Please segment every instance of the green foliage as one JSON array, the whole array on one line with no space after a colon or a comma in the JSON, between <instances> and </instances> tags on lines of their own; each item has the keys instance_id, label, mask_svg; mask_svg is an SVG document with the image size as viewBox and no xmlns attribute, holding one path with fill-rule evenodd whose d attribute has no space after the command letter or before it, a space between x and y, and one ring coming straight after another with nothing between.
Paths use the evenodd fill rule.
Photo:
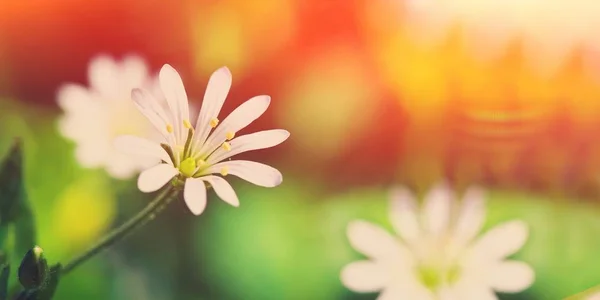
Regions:
<instances>
[{"instance_id":1,"label":"green foliage","mask_svg":"<svg viewBox=\"0 0 600 300\"><path fill-rule=\"evenodd\" d=\"M19 268L19 279L25 290L18 295L17 299L51 300L57 285L60 272L60 264L49 269L40 247L36 247L36 228L33 214L28 202L27 195L25 191L23 173L23 154L21 140L16 139L0 169L0 224L1 232L0 241L4 241L9 232L10 227L14 229L14 244L13 255L17 256L21 253L25 253ZM4 258L0 265L0 299L5 299L9 293L8 286L10 277L8 259Z\"/></svg>"},{"instance_id":2,"label":"green foliage","mask_svg":"<svg viewBox=\"0 0 600 300\"><path fill-rule=\"evenodd\" d=\"M0 300L6 300L8 295L9 276L10 274L10 266L8 262L6 257L3 252L0 252Z\"/></svg>"},{"instance_id":3,"label":"green foliage","mask_svg":"<svg viewBox=\"0 0 600 300\"><path fill-rule=\"evenodd\" d=\"M587 289L598 284L598 271L600 267L597 252L600 247L600 240L592 237L600 236L600 208L595 204L583 203L577 199L550 199L542 195L529 193L497 191L489 194L487 228L501 222L514 219L522 219L529 224L529 238L523 249L516 254L515 258L529 262L536 272L536 280L530 291L539 299L561 299Z\"/></svg>"},{"instance_id":4,"label":"green foliage","mask_svg":"<svg viewBox=\"0 0 600 300\"><path fill-rule=\"evenodd\" d=\"M0 226L7 226L11 223L16 221L20 217L19 213L26 209L26 195L23 183L23 163L22 144L20 140L16 139L13 144L0 169Z\"/></svg>"},{"instance_id":5,"label":"green foliage","mask_svg":"<svg viewBox=\"0 0 600 300\"><path fill-rule=\"evenodd\" d=\"M106 175L100 171L82 169L75 160L73 143L63 138L57 131L56 114L48 109L6 100L0 98L0 156L4 156L13 145L13 137L18 136L22 142L21 154L23 159L22 171L23 181L23 189L26 193L27 207L20 213L30 217L17 219L11 226L0 226L0 249L5 249L10 256L11 266L18 266L23 255L36 244L42 245L47 254L50 262L62 261L69 258L87 244L76 246L71 240L74 235L64 231L69 220L60 219L62 223L58 222L57 217L63 216L64 202L61 208L56 205L68 188L79 184L77 180L99 182L106 182ZM70 276L67 280L61 281L61 288L57 290L55 298L62 299L109 299L110 290L105 287L111 283L111 278L106 276L96 276L100 273L106 272L106 268L98 269L98 265L103 266L104 257L98 257L96 262L92 262L78 271L79 276ZM90 195L112 193L112 189L107 189L104 184L88 186ZM96 221L106 219L108 223L112 220L106 216L106 212L90 211ZM91 234L90 229L82 233L82 226L77 226L78 238L84 238L82 234ZM89 199L81 199L81 205L74 209L85 209ZM12 288L19 282L15 276L10 276ZM56 225L61 225L62 230L57 230ZM11 268L14 274L15 268ZM130 182L125 183L130 186Z\"/></svg>"},{"instance_id":6,"label":"green foliage","mask_svg":"<svg viewBox=\"0 0 600 300\"><path fill-rule=\"evenodd\" d=\"M344 290L339 280L339 269L356 256L347 245L345 234L346 223L361 212L373 217L383 211L377 202L364 201L365 195L381 201L384 197L383 193L371 190L350 196L350 202L315 202L324 197L315 187L295 182L290 178L286 178L285 184L273 189L267 189L245 184L236 189L241 202L240 208L234 208L220 201L213 193L209 194L209 206L202 219L195 222L199 231L195 233L197 249L196 261L189 264L200 265L211 272L206 275L210 285L205 289L218 292L214 294L201 293L208 298L229 299L339 299Z\"/></svg>"}]
</instances>

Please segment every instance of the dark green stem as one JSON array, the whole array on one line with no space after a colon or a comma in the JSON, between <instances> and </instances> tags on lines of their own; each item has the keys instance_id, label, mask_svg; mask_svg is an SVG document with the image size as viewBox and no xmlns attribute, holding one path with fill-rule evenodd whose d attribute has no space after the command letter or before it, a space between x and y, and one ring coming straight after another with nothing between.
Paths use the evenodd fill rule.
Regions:
<instances>
[{"instance_id":1,"label":"dark green stem","mask_svg":"<svg viewBox=\"0 0 600 300\"><path fill-rule=\"evenodd\" d=\"M61 271L61 276L70 272L77 267L103 250L111 246L121 240L134 231L142 227L150 221L154 219L155 215L163 209L169 203L174 199L178 192L178 190L169 184L162 192L141 211L122 225L111 232L98 242L98 243L82 254L64 265Z\"/></svg>"}]
</instances>

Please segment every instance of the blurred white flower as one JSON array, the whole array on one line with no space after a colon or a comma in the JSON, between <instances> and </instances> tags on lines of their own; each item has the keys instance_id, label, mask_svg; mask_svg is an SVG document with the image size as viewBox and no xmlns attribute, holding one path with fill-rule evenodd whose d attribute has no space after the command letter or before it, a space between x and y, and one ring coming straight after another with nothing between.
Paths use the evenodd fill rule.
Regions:
<instances>
[{"instance_id":1,"label":"blurred white flower","mask_svg":"<svg viewBox=\"0 0 600 300\"><path fill-rule=\"evenodd\" d=\"M571 51L578 47L583 46L593 54L600 52L600 41L596 36L600 28L600 6L595 0L577 0L573 1L555 0L456 0L452 1L432 0L403 0L409 22L415 26L410 29L416 36L428 38L434 41L442 37L453 25L460 24L466 35L466 43L483 57L496 56L515 38L521 38L524 44L527 57L537 67L543 68L545 72L551 71L560 65Z\"/></svg>"},{"instance_id":2,"label":"blurred white flower","mask_svg":"<svg viewBox=\"0 0 600 300\"><path fill-rule=\"evenodd\" d=\"M586 296L586 300L600 300L600 292L593 294L587 297Z\"/></svg>"},{"instance_id":3,"label":"blurred white flower","mask_svg":"<svg viewBox=\"0 0 600 300\"><path fill-rule=\"evenodd\" d=\"M530 286L534 280L534 273L531 267L522 262L508 260L504 259L519 250L526 241L528 234L527 226L521 221L512 221L496 226L481 237L476 239L484 221L485 209L482 190L472 187L466 192L462 204L455 207L452 191L445 185L441 184L430 191L421 210L416 210L416 203L409 191L402 188L395 188L391 194L392 203L391 220L399 238L393 236L381 228L364 221L353 221L348 228L348 235L351 246L371 259L350 263L341 271L341 279L344 285L355 292L374 292L381 291L378 300L399 299L426 300L445 299L443 300L478 300L497 299L494 291L509 293L519 292Z\"/></svg>"},{"instance_id":4,"label":"blurred white flower","mask_svg":"<svg viewBox=\"0 0 600 300\"><path fill-rule=\"evenodd\" d=\"M151 90L157 99L162 99L156 78L149 75L148 67L140 57L133 56L127 57L119 62L107 56L98 56L90 62L88 73L89 88L71 83L63 85L58 91L57 102L64 112L59 121L59 129L62 135L74 141L76 145L75 154L78 161L82 166L90 168L102 167L113 177L121 179L129 178L141 170L157 162L156 158L140 157L131 158L117 151L113 146L114 137L124 134L133 134L155 139L158 134L134 106L130 98L132 89L143 86Z\"/></svg>"},{"instance_id":5,"label":"blurred white flower","mask_svg":"<svg viewBox=\"0 0 600 300\"><path fill-rule=\"evenodd\" d=\"M163 136L163 143L160 143L129 135L118 137L115 143L121 151L134 155L152 157L163 162L142 172L138 179L138 187L143 192L152 192L159 189L175 177L176 181L185 185L183 194L185 202L193 214L198 215L204 211L206 204L206 184L210 185L221 199L234 206L239 206L239 201L231 185L223 178L211 174L234 175L259 186L272 187L279 185L282 181L282 174L272 167L256 162L241 160L224 160L243 152L276 146L289 138L289 132L282 130L270 130L258 132L234 138L236 133L250 124L265 112L270 103L270 96L256 96L247 101L234 110L219 126L218 116L231 86L232 76L226 66L214 72L210 77L195 128L191 124L187 95L181 77L170 65L165 65L160 69L159 78L160 86L170 109L164 110L151 93L143 89L134 89L131 96L139 109Z\"/></svg>"}]
</instances>

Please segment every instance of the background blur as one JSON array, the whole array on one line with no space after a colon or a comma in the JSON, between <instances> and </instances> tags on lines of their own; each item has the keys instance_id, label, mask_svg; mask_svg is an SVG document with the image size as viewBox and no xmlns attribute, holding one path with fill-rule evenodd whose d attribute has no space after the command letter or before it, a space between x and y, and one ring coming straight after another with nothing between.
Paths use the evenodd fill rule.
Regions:
<instances>
[{"instance_id":1,"label":"background blur","mask_svg":"<svg viewBox=\"0 0 600 300\"><path fill-rule=\"evenodd\" d=\"M445 176L460 190L473 182L490 188L487 226L518 217L530 224L530 239L517 257L533 265L537 282L524 293L502 299L559 299L600 283L600 207L600 62L600 38L600 5L592 1L478 1L461 0L442 5L440 1L366 0L198 0L192 1L118 0L19 0L0 3L0 154L5 154L13 137L22 136L25 142L26 187L37 218L39 241L51 262L63 261L80 252L110 228L138 211L152 196L138 192L134 181L112 180L104 171L80 168L73 155L74 144L57 133L56 121L61 112L56 103L56 89L66 81L87 85L88 62L99 53L119 59L130 53L144 56L155 73L166 62L180 71L191 99L202 99L209 75L224 64L232 70L233 85L223 111L227 112L254 95L269 94L273 100L268 112L244 132L281 127L291 132L291 138L279 147L243 155L270 164L284 173L284 183L277 188L265 189L234 180L242 204L237 210L211 196L205 214L193 218L181 200L174 203L162 216L118 246L87 263L61 282L56 299L375 299L375 294L354 294L341 285L338 274L343 265L362 257L347 244L346 223L359 217L388 227L386 189L392 184L406 184L420 194Z\"/></svg>"}]
</instances>

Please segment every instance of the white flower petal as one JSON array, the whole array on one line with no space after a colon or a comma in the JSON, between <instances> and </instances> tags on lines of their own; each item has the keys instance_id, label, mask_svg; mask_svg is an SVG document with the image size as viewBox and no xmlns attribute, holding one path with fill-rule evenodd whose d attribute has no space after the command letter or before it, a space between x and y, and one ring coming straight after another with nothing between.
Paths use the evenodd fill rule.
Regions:
<instances>
[{"instance_id":1,"label":"white flower petal","mask_svg":"<svg viewBox=\"0 0 600 300\"><path fill-rule=\"evenodd\" d=\"M259 186L268 187L275 187L282 183L282 174L276 169L270 166L252 161L238 160L232 160L218 163L206 169L201 175L221 173L224 169L229 174L234 175L242 179Z\"/></svg>"},{"instance_id":2,"label":"white flower petal","mask_svg":"<svg viewBox=\"0 0 600 300\"><path fill-rule=\"evenodd\" d=\"M497 296L491 288L479 277L473 277L469 278L462 278L455 285L451 287L452 292L452 296L454 296L456 300L468 299L487 300L498 300Z\"/></svg>"},{"instance_id":3,"label":"white flower petal","mask_svg":"<svg viewBox=\"0 0 600 300\"><path fill-rule=\"evenodd\" d=\"M416 210L417 204L409 190L399 186L392 189L390 193L391 203L391 222L395 230L400 236L404 240L408 243L410 243L419 237L420 231L418 220L418 214Z\"/></svg>"},{"instance_id":4,"label":"white flower petal","mask_svg":"<svg viewBox=\"0 0 600 300\"><path fill-rule=\"evenodd\" d=\"M373 259L391 259L395 260L399 258L408 259L409 257L408 250L401 245L393 236L382 228L365 221L359 220L350 222L347 229L347 234L350 243L355 250Z\"/></svg>"},{"instance_id":5,"label":"white flower petal","mask_svg":"<svg viewBox=\"0 0 600 300\"><path fill-rule=\"evenodd\" d=\"M220 177L216 176L204 176L197 178L207 181L214 189L216 194L225 202L235 207L239 207L239 200L234 190L230 184L224 179Z\"/></svg>"},{"instance_id":6,"label":"white flower petal","mask_svg":"<svg viewBox=\"0 0 600 300\"><path fill-rule=\"evenodd\" d=\"M185 183L184 190L184 200L186 204L190 210L194 215L200 215L205 209L207 202L206 188L203 180L198 178L188 178Z\"/></svg>"},{"instance_id":7,"label":"white flower petal","mask_svg":"<svg viewBox=\"0 0 600 300\"><path fill-rule=\"evenodd\" d=\"M590 295L585 298L584 300L600 300L600 292L596 292L596 293Z\"/></svg>"},{"instance_id":8,"label":"white flower petal","mask_svg":"<svg viewBox=\"0 0 600 300\"><path fill-rule=\"evenodd\" d=\"M471 250L473 259L479 259L491 261L498 260L513 254L519 250L523 246L527 239L528 235L528 230L527 225L524 221L516 220L503 223L491 229L475 242Z\"/></svg>"},{"instance_id":9,"label":"white flower petal","mask_svg":"<svg viewBox=\"0 0 600 300\"><path fill-rule=\"evenodd\" d=\"M149 73L148 66L143 58L135 55L129 55L123 59L121 65L121 69L123 84L125 86L133 88L134 87L141 87L147 84L150 78Z\"/></svg>"},{"instance_id":10,"label":"white flower petal","mask_svg":"<svg viewBox=\"0 0 600 300\"><path fill-rule=\"evenodd\" d=\"M165 64L161 69L159 73L159 77L161 89L174 116L174 127L179 142L186 138L183 134L187 134L187 130L183 130L183 121L190 119L189 114L188 98L181 78L178 72L174 68L167 64Z\"/></svg>"},{"instance_id":11,"label":"white flower petal","mask_svg":"<svg viewBox=\"0 0 600 300\"><path fill-rule=\"evenodd\" d=\"M466 192L464 196L462 205L454 231L454 236L458 244L464 245L472 241L480 231L484 222L485 214L484 191L478 187L471 187Z\"/></svg>"},{"instance_id":12,"label":"white flower petal","mask_svg":"<svg viewBox=\"0 0 600 300\"><path fill-rule=\"evenodd\" d=\"M62 135L78 142L94 142L98 140L109 140L110 130L110 121L108 120L110 112L101 106L91 105L89 107L77 112L67 113L58 120L58 128ZM95 113L88 111L96 107Z\"/></svg>"},{"instance_id":13,"label":"white flower petal","mask_svg":"<svg viewBox=\"0 0 600 300\"><path fill-rule=\"evenodd\" d=\"M68 113L76 114L82 111L87 111L91 109L90 106L95 106L97 105L90 94L88 90L84 87L79 85L73 84L65 84L58 89L57 96L57 101L61 109Z\"/></svg>"},{"instance_id":14,"label":"white flower petal","mask_svg":"<svg viewBox=\"0 0 600 300\"><path fill-rule=\"evenodd\" d=\"M226 135L229 131L235 133L249 125L252 122L261 116L267 109L270 103L270 96L256 96L245 102L238 107L228 116L224 120L221 125L217 127L213 133L209 136L206 142L198 153L211 153L216 149L221 146L224 141L226 141Z\"/></svg>"},{"instance_id":15,"label":"white flower petal","mask_svg":"<svg viewBox=\"0 0 600 300\"><path fill-rule=\"evenodd\" d=\"M231 73L227 67L222 67L213 73L209 79L195 128L197 132L194 142L202 144L205 142L212 128L209 124L213 118L217 118L230 89L232 82L232 77Z\"/></svg>"},{"instance_id":16,"label":"white flower petal","mask_svg":"<svg viewBox=\"0 0 600 300\"><path fill-rule=\"evenodd\" d=\"M451 211L451 204L453 200L453 193L446 182L439 184L432 188L425 198L424 209L424 215L425 229L435 235L443 234L447 229Z\"/></svg>"},{"instance_id":17,"label":"white flower petal","mask_svg":"<svg viewBox=\"0 0 600 300\"><path fill-rule=\"evenodd\" d=\"M160 164L158 165L146 170L141 173L138 179L138 187L140 191L148 193L156 191L162 187L172 179L176 175L180 172L177 169L170 165L166 164Z\"/></svg>"},{"instance_id":18,"label":"white flower petal","mask_svg":"<svg viewBox=\"0 0 600 300\"><path fill-rule=\"evenodd\" d=\"M377 298L377 300L396 300L400 299L423 300L438 300L433 293L415 280L413 279L406 279L408 280L397 281L385 288L382 292ZM462 299L452 299L455 300L464 300Z\"/></svg>"},{"instance_id":19,"label":"white flower petal","mask_svg":"<svg viewBox=\"0 0 600 300\"><path fill-rule=\"evenodd\" d=\"M390 279L390 275L384 267L373 262L367 261L357 261L349 264L342 269L340 278L344 286L355 292L375 292L380 290L386 286Z\"/></svg>"},{"instance_id":20,"label":"white flower petal","mask_svg":"<svg viewBox=\"0 0 600 300\"><path fill-rule=\"evenodd\" d=\"M489 270L491 278L490 279L490 286L495 290L499 292L512 293L521 292L533 284L535 276L534 271L529 265L523 262L513 261L505 261L500 263L495 267L494 267Z\"/></svg>"},{"instance_id":21,"label":"white flower petal","mask_svg":"<svg viewBox=\"0 0 600 300\"><path fill-rule=\"evenodd\" d=\"M209 164L213 164L238 154L249 151L263 149L273 147L281 143L287 139L290 134L287 130L276 129L274 130L267 130L241 136L234 139L230 142L231 149L228 151L220 147L211 155L207 158L206 162Z\"/></svg>"},{"instance_id":22,"label":"white flower petal","mask_svg":"<svg viewBox=\"0 0 600 300\"><path fill-rule=\"evenodd\" d=\"M104 55L100 55L91 60L88 70L88 79L91 88L100 93L103 97L110 98L118 98L121 85L120 78L119 67L115 61L111 57Z\"/></svg>"},{"instance_id":23,"label":"white flower petal","mask_svg":"<svg viewBox=\"0 0 600 300\"><path fill-rule=\"evenodd\" d=\"M135 105L138 109L153 125L168 141L169 132L168 134L167 130L167 125L172 125L173 121L168 116L156 99L151 93L146 90L138 88L136 88L131 91L131 97Z\"/></svg>"},{"instance_id":24,"label":"white flower petal","mask_svg":"<svg viewBox=\"0 0 600 300\"><path fill-rule=\"evenodd\" d=\"M108 154L108 150L104 147L105 145L100 141L91 141L88 143L82 143L78 144L75 150L75 156L77 160L83 167L90 168L94 168L102 166L107 160Z\"/></svg>"},{"instance_id":25,"label":"white flower petal","mask_svg":"<svg viewBox=\"0 0 600 300\"><path fill-rule=\"evenodd\" d=\"M132 177L139 169L139 158L131 158L130 156L122 155L118 152L116 153L111 153L108 160L110 163L106 164L105 169L110 176L117 179L127 179ZM156 164L160 163L159 161L155 161Z\"/></svg>"},{"instance_id":26,"label":"white flower petal","mask_svg":"<svg viewBox=\"0 0 600 300\"><path fill-rule=\"evenodd\" d=\"M155 142L150 141L136 136L125 135L115 138L114 143L115 148L119 151L126 154L135 155L140 155L153 158L159 159L164 161L167 163L172 165L173 163L171 159L165 150Z\"/></svg>"}]
</instances>

